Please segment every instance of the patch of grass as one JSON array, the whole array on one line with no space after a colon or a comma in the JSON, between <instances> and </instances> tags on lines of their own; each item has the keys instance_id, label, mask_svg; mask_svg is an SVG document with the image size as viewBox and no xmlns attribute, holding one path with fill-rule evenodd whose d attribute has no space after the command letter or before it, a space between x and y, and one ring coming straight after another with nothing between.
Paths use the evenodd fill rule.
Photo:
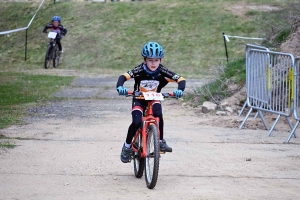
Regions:
<instances>
[{"instance_id":1,"label":"patch of grass","mask_svg":"<svg viewBox=\"0 0 300 200\"><path fill-rule=\"evenodd\" d=\"M274 40L275 43L279 43L280 44L286 41L287 37L290 35L291 31L291 30L290 28L286 28L281 31L279 33Z\"/></svg>"},{"instance_id":2,"label":"patch of grass","mask_svg":"<svg viewBox=\"0 0 300 200\"><path fill-rule=\"evenodd\" d=\"M4 72L0 74L0 109L1 113L0 120L0 128L3 128L13 124L20 123L23 116L24 116L26 108L33 103L44 103L53 98L51 95L61 89L61 87L69 85L73 81L74 77L51 76L43 75L33 75L21 73Z\"/></svg>"},{"instance_id":3,"label":"patch of grass","mask_svg":"<svg viewBox=\"0 0 300 200\"><path fill-rule=\"evenodd\" d=\"M288 2L284 5L278 6L278 5L278 4L274 2L274 3L276 7L277 5L280 9L270 12L264 12L262 13L258 16L256 16L256 20L259 20L261 24L261 30L265 32L264 33L266 39L261 45L265 46L275 51L280 51L280 44L284 42L287 38L290 33L290 21L289 16L293 16L293 13L297 13L294 15L298 15L299 11L298 12L297 8L293 8L291 5L297 1L286 1ZM298 1L297 6L299 2L300 1Z\"/></svg>"},{"instance_id":4,"label":"patch of grass","mask_svg":"<svg viewBox=\"0 0 300 200\"><path fill-rule=\"evenodd\" d=\"M199 88L195 88L193 92L189 94L186 95L186 99L187 101L191 101L193 105L199 105L203 103L205 101L212 101L216 103L218 103L222 100L232 95L235 91L230 90L229 86L232 85L244 85L245 83L246 76L245 63L245 59L241 59L234 61L230 62L226 65L224 69L218 71L216 74L219 74L219 77L214 80L215 81L210 82Z\"/></svg>"},{"instance_id":5,"label":"patch of grass","mask_svg":"<svg viewBox=\"0 0 300 200\"><path fill-rule=\"evenodd\" d=\"M16 146L8 141L3 141L5 142L0 141L0 148L13 148Z\"/></svg>"},{"instance_id":6,"label":"patch of grass","mask_svg":"<svg viewBox=\"0 0 300 200\"><path fill-rule=\"evenodd\" d=\"M226 80L230 80L235 84L243 84L245 83L246 75L245 63L245 59L240 59L231 62L226 65L225 71L223 75L221 75L221 80L225 81Z\"/></svg>"},{"instance_id":7,"label":"patch of grass","mask_svg":"<svg viewBox=\"0 0 300 200\"><path fill-rule=\"evenodd\" d=\"M258 11L254 10L250 10L246 12L245 15L248 16L254 16L258 14Z\"/></svg>"}]
</instances>

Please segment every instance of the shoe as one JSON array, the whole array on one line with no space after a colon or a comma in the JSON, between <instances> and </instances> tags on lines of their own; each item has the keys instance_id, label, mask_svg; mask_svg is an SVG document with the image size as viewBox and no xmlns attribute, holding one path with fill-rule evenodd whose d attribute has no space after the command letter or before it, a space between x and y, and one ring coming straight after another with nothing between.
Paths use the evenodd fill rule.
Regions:
<instances>
[{"instance_id":1,"label":"shoe","mask_svg":"<svg viewBox=\"0 0 300 200\"><path fill-rule=\"evenodd\" d=\"M167 152L172 152L172 148L168 146L165 140L163 139L164 140L160 141L160 151Z\"/></svg>"},{"instance_id":2,"label":"shoe","mask_svg":"<svg viewBox=\"0 0 300 200\"><path fill-rule=\"evenodd\" d=\"M127 163L130 162L131 154L132 154L132 150L131 148L127 148L124 144L121 152L121 157L120 155L121 160L123 163Z\"/></svg>"}]
</instances>

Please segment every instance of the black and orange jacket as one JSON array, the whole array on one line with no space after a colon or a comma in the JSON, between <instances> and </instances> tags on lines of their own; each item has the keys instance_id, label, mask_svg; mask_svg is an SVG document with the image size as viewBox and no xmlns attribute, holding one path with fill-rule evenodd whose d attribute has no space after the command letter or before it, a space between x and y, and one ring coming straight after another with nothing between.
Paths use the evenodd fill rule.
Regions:
<instances>
[{"instance_id":1,"label":"black and orange jacket","mask_svg":"<svg viewBox=\"0 0 300 200\"><path fill-rule=\"evenodd\" d=\"M158 68L159 72L155 77L148 75L143 67L144 63L142 63L136 67L132 70L128 71L122 75L118 78L117 86L115 87L123 86L124 82L133 78L134 78L135 82L134 87L134 91L138 91L145 92L150 91L157 92L161 92L161 89L166 86L169 82L174 82L178 83L178 89L184 91L186 83L185 79L179 75L171 71L167 68L160 64Z\"/></svg>"}]
</instances>

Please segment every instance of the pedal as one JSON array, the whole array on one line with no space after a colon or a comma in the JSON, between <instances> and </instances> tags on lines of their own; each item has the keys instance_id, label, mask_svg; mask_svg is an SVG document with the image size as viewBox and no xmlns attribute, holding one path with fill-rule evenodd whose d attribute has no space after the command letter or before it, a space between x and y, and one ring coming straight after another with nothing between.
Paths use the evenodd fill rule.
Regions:
<instances>
[{"instance_id":1,"label":"pedal","mask_svg":"<svg viewBox=\"0 0 300 200\"><path fill-rule=\"evenodd\" d=\"M164 151L160 151L160 154L165 154L167 152Z\"/></svg>"}]
</instances>

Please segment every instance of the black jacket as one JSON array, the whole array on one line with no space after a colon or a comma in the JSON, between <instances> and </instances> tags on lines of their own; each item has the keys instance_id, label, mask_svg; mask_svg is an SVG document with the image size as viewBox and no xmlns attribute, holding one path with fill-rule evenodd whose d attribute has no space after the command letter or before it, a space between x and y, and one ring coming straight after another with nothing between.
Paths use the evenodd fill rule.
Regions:
<instances>
[{"instance_id":1,"label":"black jacket","mask_svg":"<svg viewBox=\"0 0 300 200\"><path fill-rule=\"evenodd\" d=\"M45 26L43 32L45 32L48 30L46 29L51 29L51 31L57 32L57 34L56 38L59 39L63 36L61 35L65 36L67 32L67 29L63 26L60 24L56 27L55 28L53 24L49 24Z\"/></svg>"},{"instance_id":2,"label":"black jacket","mask_svg":"<svg viewBox=\"0 0 300 200\"><path fill-rule=\"evenodd\" d=\"M133 69L125 73L118 78L117 87L122 86L123 86L124 82L131 79L132 78L134 78L135 82L134 87L134 91L139 91L143 92L152 91L157 92L161 92L161 89L166 86L169 82L174 82L178 83L178 89L184 91L186 83L185 79L179 75L171 71L162 65L160 64L158 68L159 72L156 76L152 76L147 74L144 68L144 62Z\"/></svg>"}]
</instances>

